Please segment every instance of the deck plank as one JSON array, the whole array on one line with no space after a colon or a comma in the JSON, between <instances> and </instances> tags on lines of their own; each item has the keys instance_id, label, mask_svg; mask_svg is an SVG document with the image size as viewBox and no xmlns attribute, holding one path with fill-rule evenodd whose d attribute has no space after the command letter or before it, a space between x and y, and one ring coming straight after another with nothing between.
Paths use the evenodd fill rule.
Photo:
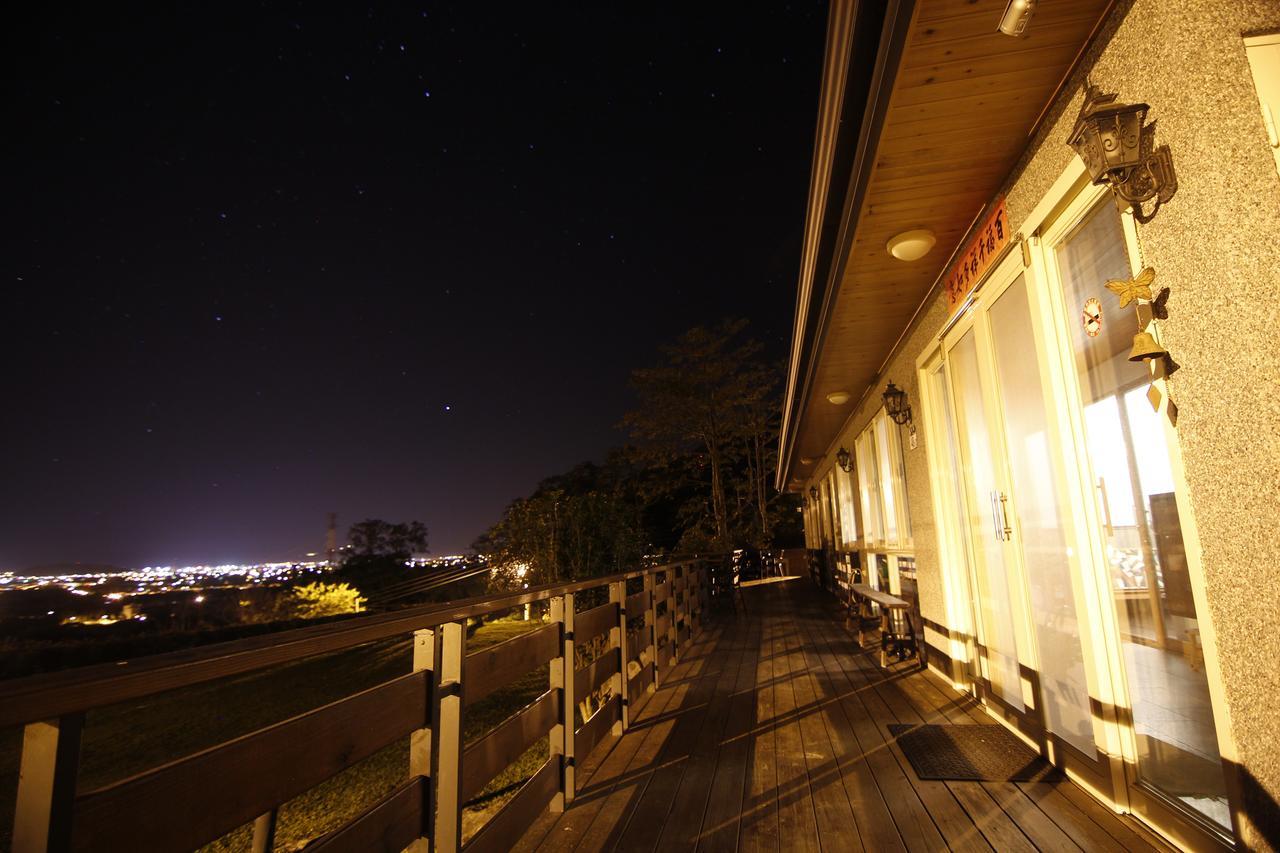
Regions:
<instances>
[{"instance_id":1,"label":"deck plank","mask_svg":"<svg viewBox=\"0 0 1280 853\"><path fill-rule=\"evenodd\" d=\"M778 773L778 817L779 837L786 840L788 848L807 853L817 853L821 848L815 830L826 831L840 827L828 809L819 811L810 782L804 739L797 715L797 707L793 677L793 658L796 648L795 636L789 631L779 631L774 640L774 683L775 711L778 721L775 732ZM847 822L849 811L847 799L840 791L841 809ZM839 835L826 835L830 841L839 841ZM836 805L827 797L826 806ZM822 790L831 790L828 784Z\"/></svg>"},{"instance_id":2,"label":"deck plank","mask_svg":"<svg viewBox=\"0 0 1280 853\"><path fill-rule=\"evenodd\" d=\"M837 652L843 647L847 652L836 657L855 685L865 688L857 691L869 717L876 722L875 727L884 739L887 749L899 766L940 834L952 850L988 851L992 849L974 822L955 798L945 782L918 779L895 739L889 737L885 728L891 722L920 723L923 719L903 696L894 683L892 674L878 667L871 655L858 648L854 639L848 635L831 637L833 632L842 628L834 627L828 630L829 638L834 641Z\"/></svg>"},{"instance_id":3,"label":"deck plank","mask_svg":"<svg viewBox=\"0 0 1280 853\"><path fill-rule=\"evenodd\" d=\"M805 619L801 628L821 652L822 671L832 679L842 697L840 706L873 778L880 788L904 847L912 851L934 851L945 847L946 843L919 793L911 771L899 762L889 746L887 732L877 721L864 696L871 696L872 688L865 674L859 670L852 671L845 665L847 657L863 655L841 627L826 625L819 621Z\"/></svg>"},{"instance_id":4,"label":"deck plank","mask_svg":"<svg viewBox=\"0 0 1280 853\"><path fill-rule=\"evenodd\" d=\"M747 588L745 612L707 614L704 631L682 646L680 658L622 737L607 736L589 756L580 756L578 799L561 815L543 814L514 848L520 850L702 850L720 853L735 850L997 850L1102 851L1167 849L1131 817L1115 814L1069 780L1022 783L919 780L887 726L891 723L997 724L979 704L934 674L906 663L880 668L876 651L859 648L830 601L806 580L796 579Z\"/></svg>"},{"instance_id":5,"label":"deck plank","mask_svg":"<svg viewBox=\"0 0 1280 853\"><path fill-rule=\"evenodd\" d=\"M668 747L675 735L681 712L690 702L690 697L706 673L711 654L696 654L696 647L690 649L690 655L675 666L659 693L669 691L672 695L662 714L656 714L645 719L645 727L650 730L613 787L603 799L598 812L578 843L585 850L611 849L620 841L632 811L643 795L651 774L659 766ZM713 639L700 644L704 648L716 645Z\"/></svg>"},{"instance_id":6,"label":"deck plank","mask_svg":"<svg viewBox=\"0 0 1280 853\"><path fill-rule=\"evenodd\" d=\"M805 651L805 643L792 632L788 637L788 664L791 674L791 683L798 712L798 723L802 740L802 750L811 792L819 844L825 849L855 851L864 849L861 839L860 825L863 819L851 805L846 789L833 742L818 707L818 700L809 675L810 666Z\"/></svg>"},{"instance_id":7,"label":"deck plank","mask_svg":"<svg viewBox=\"0 0 1280 853\"><path fill-rule=\"evenodd\" d=\"M898 832L873 770L848 721L841 706L841 700L829 671L830 663L822 648L806 639L806 663L815 703L828 733L863 847L873 851L903 851L907 848Z\"/></svg>"},{"instance_id":8,"label":"deck plank","mask_svg":"<svg viewBox=\"0 0 1280 853\"><path fill-rule=\"evenodd\" d=\"M737 849L741 811L749 763L750 735L754 724L755 703L754 688L761 647L761 628L759 620L752 620L744 630L746 646L740 663L730 702L730 711L718 750L717 762L702 823L698 849L707 853L726 853Z\"/></svg>"},{"instance_id":9,"label":"deck plank","mask_svg":"<svg viewBox=\"0 0 1280 853\"><path fill-rule=\"evenodd\" d=\"M756 674L754 723L749 741L749 770L746 788L741 806L739 849L747 851L776 851L778 840L776 746L774 725L773 672L773 645L777 628L773 620L765 619Z\"/></svg>"},{"instance_id":10,"label":"deck plank","mask_svg":"<svg viewBox=\"0 0 1280 853\"><path fill-rule=\"evenodd\" d=\"M716 700L737 677L737 658L733 643L724 642L717 644L715 655L708 655L708 667L691 693L688 707L681 712L673 735L662 755L659 765L650 776L615 849L623 851L646 850L691 849L695 846L704 810L707 785L714 770L715 749L723 723L722 704ZM683 784L691 770L696 777L688 787ZM712 744L709 750L699 749L704 740ZM673 832L669 838L664 831L669 829Z\"/></svg>"},{"instance_id":11,"label":"deck plank","mask_svg":"<svg viewBox=\"0 0 1280 853\"><path fill-rule=\"evenodd\" d=\"M588 782L580 788L574 804L559 815L543 815L551 824L543 834L543 839L538 849L555 850L570 849L580 842L617 788L633 767L640 765L655 755L667 733L666 727L657 722L669 709L677 707L683 698L687 684L655 692L633 721L632 727L623 737L616 740ZM692 665L691 661L682 663L674 672L687 674ZM539 829L539 822L535 822L534 830Z\"/></svg>"},{"instance_id":12,"label":"deck plank","mask_svg":"<svg viewBox=\"0 0 1280 853\"><path fill-rule=\"evenodd\" d=\"M988 794L1006 813L1037 849L1051 853L1075 853L1081 849L1050 817L1043 812L1035 801L1028 798L1016 784L1011 782L983 782L982 786Z\"/></svg>"},{"instance_id":13,"label":"deck plank","mask_svg":"<svg viewBox=\"0 0 1280 853\"><path fill-rule=\"evenodd\" d=\"M735 686L738 682L747 650L742 637L733 637L732 642L721 645L716 651L722 668L714 693L709 697L702 726L683 765L683 771L666 819L659 826L658 850L692 850L697 847L718 764L720 745L724 739L729 719ZM750 656L754 670L755 655Z\"/></svg>"}]
</instances>

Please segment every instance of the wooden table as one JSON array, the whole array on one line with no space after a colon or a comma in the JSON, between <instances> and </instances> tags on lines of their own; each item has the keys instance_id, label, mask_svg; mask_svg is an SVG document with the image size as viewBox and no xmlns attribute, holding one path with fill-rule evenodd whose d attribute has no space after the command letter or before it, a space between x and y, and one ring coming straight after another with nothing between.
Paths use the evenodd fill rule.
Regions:
<instances>
[{"instance_id":1,"label":"wooden table","mask_svg":"<svg viewBox=\"0 0 1280 853\"><path fill-rule=\"evenodd\" d=\"M860 646L864 641L866 626L869 621L877 625L880 633L880 666L888 666L888 655L893 654L901 661L912 655L923 663L910 615L911 605L903 599L876 589L864 583L852 584L851 588L857 607L858 638ZM878 620L872 606L879 605L880 610Z\"/></svg>"}]
</instances>

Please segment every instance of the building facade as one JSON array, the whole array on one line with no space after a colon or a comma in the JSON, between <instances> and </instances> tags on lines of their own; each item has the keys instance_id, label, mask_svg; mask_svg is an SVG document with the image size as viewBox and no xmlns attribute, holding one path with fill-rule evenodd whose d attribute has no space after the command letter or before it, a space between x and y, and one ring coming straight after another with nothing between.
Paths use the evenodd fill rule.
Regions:
<instances>
[{"instance_id":1,"label":"building facade","mask_svg":"<svg viewBox=\"0 0 1280 853\"><path fill-rule=\"evenodd\" d=\"M1275 291L1280 266L1280 3L1259 1L1042 0L1029 18L1006 0L920 0L908 3L832 3L783 429L778 486L804 494L807 543L872 584L916 592L930 666L969 693L1099 799L1142 819L1174 844L1190 849L1280 847L1280 585L1274 565L1280 548L1280 349ZM1006 15L1026 27L1017 38L996 31Z\"/></svg>"}]
</instances>

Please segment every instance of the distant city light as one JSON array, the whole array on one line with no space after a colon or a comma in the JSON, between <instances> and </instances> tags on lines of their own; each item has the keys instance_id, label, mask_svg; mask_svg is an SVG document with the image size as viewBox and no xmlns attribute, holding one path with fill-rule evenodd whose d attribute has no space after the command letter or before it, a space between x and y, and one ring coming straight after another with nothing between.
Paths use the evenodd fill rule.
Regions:
<instances>
[{"instance_id":1,"label":"distant city light","mask_svg":"<svg viewBox=\"0 0 1280 853\"><path fill-rule=\"evenodd\" d=\"M167 565L112 571L75 572L58 575L25 575L10 571L0 572L0 592L60 587L77 596L101 594L104 600L117 602L131 597L167 593L200 592L192 598L197 604L204 601L203 591L216 588L243 588L286 583L312 575L333 571L339 565L326 560L306 560L295 562L277 562L254 564L199 565L178 567ZM484 557L450 555L438 557L417 557L407 560L405 565L412 568L437 569L456 567L474 561L485 562ZM103 586L128 587L125 591L100 592L94 588ZM342 546L341 551L349 550L349 546ZM52 609L47 615L54 616Z\"/></svg>"}]
</instances>

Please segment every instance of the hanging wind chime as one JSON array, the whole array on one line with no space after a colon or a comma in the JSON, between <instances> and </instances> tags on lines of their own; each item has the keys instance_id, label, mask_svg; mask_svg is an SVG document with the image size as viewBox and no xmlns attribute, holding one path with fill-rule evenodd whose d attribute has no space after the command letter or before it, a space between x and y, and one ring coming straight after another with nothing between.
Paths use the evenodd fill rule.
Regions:
<instances>
[{"instance_id":1,"label":"hanging wind chime","mask_svg":"<svg viewBox=\"0 0 1280 853\"><path fill-rule=\"evenodd\" d=\"M1118 297L1122 309L1132 303L1135 307L1138 325L1129 357L1130 362L1147 362L1151 383L1146 396L1154 411L1159 412L1162 395L1155 383L1172 375L1179 367L1170 354L1159 342L1154 333L1153 319L1168 319L1166 304L1170 293L1168 286L1153 295L1152 284L1155 278L1154 268L1146 267L1133 279L1114 279L1106 282L1106 288ZM1176 426L1178 407L1170 396L1166 411L1171 423Z\"/></svg>"},{"instance_id":2,"label":"hanging wind chime","mask_svg":"<svg viewBox=\"0 0 1280 853\"><path fill-rule=\"evenodd\" d=\"M1149 107L1146 103L1128 104L1119 102L1116 94L1106 93L1090 81L1086 81L1084 102L1068 143L1084 162L1094 185L1108 184L1120 209L1131 209L1135 220L1142 225L1150 222L1163 204L1169 201L1178 187L1169 146L1155 146L1154 123L1145 123ZM1147 363L1151 379L1147 397L1158 413L1163 394L1155 382L1170 377L1179 367L1156 337L1153 319L1168 319L1165 305L1170 294L1167 286L1153 295L1154 268L1146 267L1135 278L1110 280L1105 286L1118 297L1122 309L1134 303L1139 325L1128 360ZM1083 310L1086 333L1095 337L1101 326L1101 305L1090 299ZM1166 410L1171 423L1176 426L1178 408L1170 396ZM1154 204L1148 213L1142 205L1153 200Z\"/></svg>"}]
</instances>

